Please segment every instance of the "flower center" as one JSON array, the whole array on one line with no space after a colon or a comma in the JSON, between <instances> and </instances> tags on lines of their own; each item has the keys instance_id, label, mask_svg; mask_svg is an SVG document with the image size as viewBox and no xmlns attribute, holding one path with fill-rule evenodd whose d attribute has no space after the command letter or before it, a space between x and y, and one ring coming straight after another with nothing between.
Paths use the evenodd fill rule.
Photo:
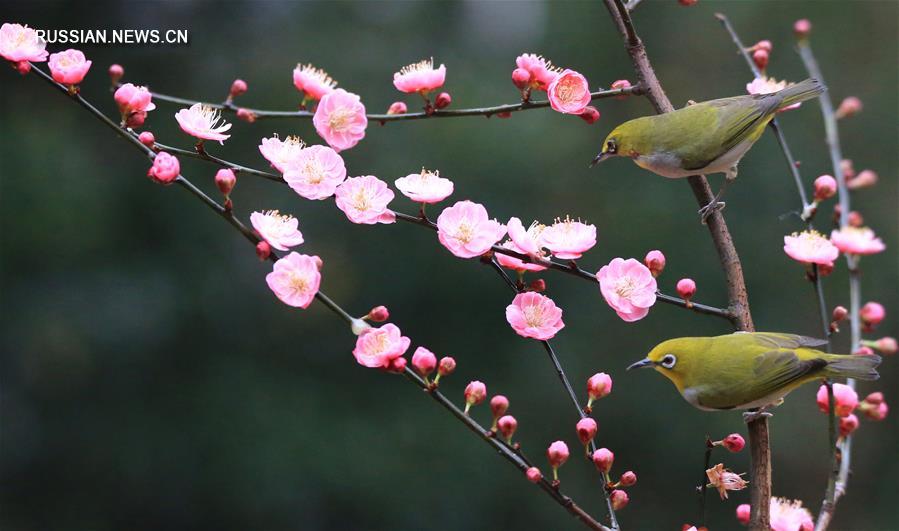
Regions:
<instances>
[{"instance_id":1,"label":"flower center","mask_svg":"<svg viewBox=\"0 0 899 531\"><path fill-rule=\"evenodd\" d=\"M301 71L302 72L321 84L333 88L338 84L322 69L316 68L312 64L309 64L302 66Z\"/></svg>"},{"instance_id":2,"label":"flower center","mask_svg":"<svg viewBox=\"0 0 899 531\"><path fill-rule=\"evenodd\" d=\"M542 305L530 305L532 306L527 306L522 309L526 323L531 327L541 327L544 321L544 311Z\"/></svg>"},{"instance_id":3,"label":"flower center","mask_svg":"<svg viewBox=\"0 0 899 531\"><path fill-rule=\"evenodd\" d=\"M628 276L626 276L619 279L616 284L615 289L616 293L623 298L629 298L632 294L636 287L632 278Z\"/></svg>"},{"instance_id":4,"label":"flower center","mask_svg":"<svg viewBox=\"0 0 899 531\"><path fill-rule=\"evenodd\" d=\"M352 122L354 114L353 110L347 107L339 107L330 113L328 117L328 123L333 132L340 133L347 131Z\"/></svg>"},{"instance_id":5,"label":"flower center","mask_svg":"<svg viewBox=\"0 0 899 531\"><path fill-rule=\"evenodd\" d=\"M301 293L307 293L309 286L309 281L305 276L295 273L291 275L289 282L290 288L296 292Z\"/></svg>"},{"instance_id":6,"label":"flower center","mask_svg":"<svg viewBox=\"0 0 899 531\"><path fill-rule=\"evenodd\" d=\"M306 176L307 183L312 184L319 184L325 179L325 172L321 163L315 159L310 159L305 162L303 169Z\"/></svg>"},{"instance_id":7,"label":"flower center","mask_svg":"<svg viewBox=\"0 0 899 531\"><path fill-rule=\"evenodd\" d=\"M468 244L472 239L474 235L474 229L467 220L460 223L457 229L455 238L464 244Z\"/></svg>"},{"instance_id":8,"label":"flower center","mask_svg":"<svg viewBox=\"0 0 899 531\"><path fill-rule=\"evenodd\" d=\"M567 78L562 81L557 88L557 95L559 99L566 103L576 102L582 98L584 94L584 90L582 85L572 78Z\"/></svg>"},{"instance_id":9,"label":"flower center","mask_svg":"<svg viewBox=\"0 0 899 531\"><path fill-rule=\"evenodd\" d=\"M417 63L414 63L404 67L400 70L400 74L403 75L418 72L433 70L433 58L423 60Z\"/></svg>"},{"instance_id":10,"label":"flower center","mask_svg":"<svg viewBox=\"0 0 899 531\"><path fill-rule=\"evenodd\" d=\"M371 202L369 196L364 188L360 188L353 193L352 199L352 203L355 208L360 211L365 211L370 208Z\"/></svg>"}]
</instances>

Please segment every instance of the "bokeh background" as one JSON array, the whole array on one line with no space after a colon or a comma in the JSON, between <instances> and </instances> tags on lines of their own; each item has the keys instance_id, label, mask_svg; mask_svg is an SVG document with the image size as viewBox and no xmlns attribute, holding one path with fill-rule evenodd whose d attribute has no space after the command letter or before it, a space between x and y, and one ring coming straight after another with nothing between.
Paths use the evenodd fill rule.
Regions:
<instances>
[{"instance_id":1,"label":"bokeh background","mask_svg":"<svg viewBox=\"0 0 899 531\"><path fill-rule=\"evenodd\" d=\"M9 530L52 529L577 529L577 523L407 381L357 366L350 353L355 338L320 304L300 312L277 302L263 282L268 269L239 235L180 189L156 186L144 178L148 162L97 121L40 81L3 68L0 104L2 311L2 431L0 523ZM81 46L95 64L82 93L110 116L116 115L104 70L114 61L125 65L126 80L177 95L220 101L236 76L250 85L242 105L288 110L299 103L290 72L299 60L322 66L377 113L401 97L391 85L392 71L429 55L447 65L454 108L516 101L509 76L518 53L536 51L585 74L595 87L633 76L628 58L601 2L263 2L61 3L4 1L0 19L45 28L146 28L190 30L189 46ZM481 201L501 220L578 216L598 225L600 244L581 261L588 269L658 248L669 257L659 285L668 293L684 275L697 279L699 302L725 305L722 273L687 183L663 180L620 160L587 169L601 139L618 122L652 112L645 99L599 101L602 119L593 125L546 110L515 114L510 120L476 118L370 125L366 139L344 155L352 175L373 174L389 181L428 166L455 180L457 197ZM576 449L573 412L540 345L514 335L503 318L511 294L489 269L451 256L429 231L405 225L352 226L330 201L308 202L271 183L241 176L234 195L237 213L276 208L298 215L307 242L302 250L324 257L324 290L358 315L381 303L412 340L460 362L443 391L461 402L462 388L473 378L510 397L524 450L539 461L548 443L561 437ZM769 38L774 44L770 74L795 81L806 77L793 45L792 22L806 16L814 23L813 45L834 99L857 95L865 103L864 113L840 123L844 155L881 175L878 187L857 192L852 199L890 248L864 262L864 299L884 302L889 318L872 337L897 334L897 28L896 2L700 2L696 7L646 0L634 17L661 80L675 105L742 93L751 76L712 13L726 12L747 43ZM738 413L699 413L660 376L622 370L660 341L673 336L727 333L727 323L660 304L641 322L625 324L607 307L596 289L566 276L546 274L550 294L565 310L566 327L554 343L581 395L592 373L605 370L615 378L614 393L598 405L599 443L616 451L616 472L635 469L640 479L620 517L626 529L676 529L699 518L694 487L702 474L703 437L746 431ZM796 192L773 136L766 134L742 164L725 212L743 262L757 328L818 335L815 299L800 267L782 253L782 236L800 228ZM817 513L828 470L826 419L814 405L814 384L794 392L771 421L775 495L801 499ZM833 529L896 530L897 416L880 423L862 422L854 448L852 481ZM809 102L781 119L807 183L830 170L818 105ZM258 140L275 132L319 141L309 121L235 122L232 139L210 151L262 169ZM594 514L602 515L599 486L592 468L574 458L562 471L566 490ZM174 105L160 102L146 124L160 141L189 148L192 140L176 129ZM709 496L711 529L737 528L733 509L749 497L744 491L723 502ZM863 383L861 393L880 390L896 402L897 359L886 359L878 384ZM848 304L846 268L842 260L825 284L829 304ZM182 158L183 173L211 193L214 167ZM748 470L747 452L717 457L737 472ZM829 202L819 216L818 225L829 229ZM411 213L415 207L399 197L394 205ZM486 406L473 414L488 423ZM835 342L845 351L845 332Z\"/></svg>"}]
</instances>

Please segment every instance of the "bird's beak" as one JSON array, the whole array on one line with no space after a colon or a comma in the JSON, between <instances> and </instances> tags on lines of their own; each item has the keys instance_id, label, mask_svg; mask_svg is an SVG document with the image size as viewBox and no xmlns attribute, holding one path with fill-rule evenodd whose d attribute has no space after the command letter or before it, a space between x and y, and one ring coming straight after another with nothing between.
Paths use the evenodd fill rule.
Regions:
<instances>
[{"instance_id":1,"label":"bird's beak","mask_svg":"<svg viewBox=\"0 0 899 531\"><path fill-rule=\"evenodd\" d=\"M634 363L627 367L627 371L637 368L643 368L655 366L655 362L647 358L645 358Z\"/></svg>"},{"instance_id":2,"label":"bird's beak","mask_svg":"<svg viewBox=\"0 0 899 531\"><path fill-rule=\"evenodd\" d=\"M611 157L612 155L610 153L606 152L600 152L592 161L590 165L591 168L596 166L599 163L606 159Z\"/></svg>"}]
</instances>

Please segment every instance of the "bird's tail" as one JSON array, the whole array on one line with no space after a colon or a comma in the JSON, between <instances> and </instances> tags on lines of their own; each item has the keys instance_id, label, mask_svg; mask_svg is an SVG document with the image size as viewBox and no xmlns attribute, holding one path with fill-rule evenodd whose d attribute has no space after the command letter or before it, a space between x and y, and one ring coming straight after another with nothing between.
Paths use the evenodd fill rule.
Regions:
<instances>
[{"instance_id":1,"label":"bird's tail","mask_svg":"<svg viewBox=\"0 0 899 531\"><path fill-rule=\"evenodd\" d=\"M881 357L877 355L830 355L825 359L829 362L824 370L825 375L832 377L837 377L854 378L864 380L875 380L879 378L876 368L881 362Z\"/></svg>"},{"instance_id":2,"label":"bird's tail","mask_svg":"<svg viewBox=\"0 0 899 531\"><path fill-rule=\"evenodd\" d=\"M826 87L819 81L813 78L810 78L803 81L787 87L776 93L782 97L782 102L779 108L781 108L815 98L826 91Z\"/></svg>"}]
</instances>

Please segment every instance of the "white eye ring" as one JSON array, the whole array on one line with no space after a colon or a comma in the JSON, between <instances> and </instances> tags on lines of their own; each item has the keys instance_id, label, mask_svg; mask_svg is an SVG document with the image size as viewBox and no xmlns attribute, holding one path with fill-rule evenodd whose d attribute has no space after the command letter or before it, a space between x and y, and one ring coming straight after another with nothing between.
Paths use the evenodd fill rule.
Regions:
<instances>
[{"instance_id":1,"label":"white eye ring","mask_svg":"<svg viewBox=\"0 0 899 531\"><path fill-rule=\"evenodd\" d=\"M666 354L663 358L660 364L663 368L669 369L673 368L676 364L677 360L675 355L671 354Z\"/></svg>"}]
</instances>

